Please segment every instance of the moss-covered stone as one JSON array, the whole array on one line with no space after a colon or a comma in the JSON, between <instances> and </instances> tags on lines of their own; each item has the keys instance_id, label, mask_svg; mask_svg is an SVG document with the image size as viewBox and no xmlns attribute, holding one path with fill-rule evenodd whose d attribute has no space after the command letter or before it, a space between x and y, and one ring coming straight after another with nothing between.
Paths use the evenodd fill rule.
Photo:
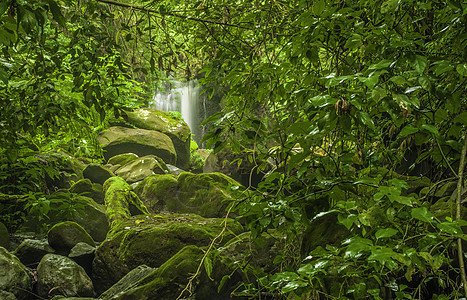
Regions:
<instances>
[{"instance_id":1,"label":"moss-covered stone","mask_svg":"<svg viewBox=\"0 0 467 300\"><path fill-rule=\"evenodd\" d=\"M109 223L106 216L106 206L96 203L93 199L82 196L78 197L84 205L77 211L73 215L71 220L77 223L83 227L89 234L94 240L99 242L104 240L109 230Z\"/></svg>"},{"instance_id":2,"label":"moss-covered stone","mask_svg":"<svg viewBox=\"0 0 467 300\"><path fill-rule=\"evenodd\" d=\"M84 269L71 259L64 256L53 254L47 254L42 259L37 268L37 291L38 295L45 298L51 295L64 295L70 297L76 296L91 297L95 295L92 281L86 273Z\"/></svg>"},{"instance_id":3,"label":"moss-covered stone","mask_svg":"<svg viewBox=\"0 0 467 300\"><path fill-rule=\"evenodd\" d=\"M225 215L225 208L228 204L227 200L231 199L231 186L239 186L238 182L220 173L196 174L187 172L183 172L176 178L172 175L154 175L147 178L135 187L135 191L150 210L154 212L166 212L195 213L205 217L220 217Z\"/></svg>"},{"instance_id":4,"label":"moss-covered stone","mask_svg":"<svg viewBox=\"0 0 467 300\"><path fill-rule=\"evenodd\" d=\"M139 156L133 153L125 153L117 155L116 155L110 158L109 159L107 162L108 164L117 165L117 164L123 166L138 158Z\"/></svg>"},{"instance_id":5,"label":"moss-covered stone","mask_svg":"<svg viewBox=\"0 0 467 300\"><path fill-rule=\"evenodd\" d=\"M115 295L123 293L135 287L141 279L152 273L156 269L144 265L140 265L128 273L120 280L110 288L100 295L99 298L101 300L111 300Z\"/></svg>"},{"instance_id":6,"label":"moss-covered stone","mask_svg":"<svg viewBox=\"0 0 467 300\"><path fill-rule=\"evenodd\" d=\"M163 159L165 163L175 164L177 160L177 155L172 140L166 135L160 132L151 130L126 128L118 126L114 126L99 135L98 139L104 150L104 156L107 160L116 155L126 153L134 153L139 156L154 155Z\"/></svg>"},{"instance_id":7,"label":"moss-covered stone","mask_svg":"<svg viewBox=\"0 0 467 300\"><path fill-rule=\"evenodd\" d=\"M103 204L104 202L104 195L103 188L102 184L96 183L92 183L90 179L82 179L78 181L70 188L70 192L86 196L92 198L96 203Z\"/></svg>"},{"instance_id":8,"label":"moss-covered stone","mask_svg":"<svg viewBox=\"0 0 467 300\"><path fill-rule=\"evenodd\" d=\"M90 179L92 182L102 184L109 178L115 176L112 171L111 171L107 168L99 164L93 163L88 165L87 165L85 169L83 171L83 176L86 178Z\"/></svg>"},{"instance_id":9,"label":"moss-covered stone","mask_svg":"<svg viewBox=\"0 0 467 300\"><path fill-rule=\"evenodd\" d=\"M124 179L130 184L136 182L140 181L154 174L164 174L168 172L168 168L163 160L153 155L148 155L143 157L135 159L117 170L116 174Z\"/></svg>"},{"instance_id":10,"label":"moss-covered stone","mask_svg":"<svg viewBox=\"0 0 467 300\"><path fill-rule=\"evenodd\" d=\"M155 109L145 108L141 108L131 112L127 112L128 122L137 127L143 129L158 131L167 135L172 141L177 154L177 161L176 166L186 170L189 167L190 159L190 149L191 133L190 129L183 119L174 118L172 115L166 112Z\"/></svg>"},{"instance_id":11,"label":"moss-covered stone","mask_svg":"<svg viewBox=\"0 0 467 300\"><path fill-rule=\"evenodd\" d=\"M26 239L17 247L13 254L17 256L24 265L29 266L39 263L42 257L47 254L56 252L51 248L47 241L28 239Z\"/></svg>"},{"instance_id":12,"label":"moss-covered stone","mask_svg":"<svg viewBox=\"0 0 467 300\"><path fill-rule=\"evenodd\" d=\"M203 251L197 246L190 245L183 248L171 258L168 260L156 270L138 282L137 286L121 294L116 295L113 299L118 300L130 300L149 299L170 300L177 299L180 294L188 282L189 278L188 274L195 274L199 264L203 256ZM184 298L190 296L189 292L187 291L183 294Z\"/></svg>"},{"instance_id":13,"label":"moss-covered stone","mask_svg":"<svg viewBox=\"0 0 467 300\"><path fill-rule=\"evenodd\" d=\"M131 188L123 178L119 177L112 177L104 183L106 214L108 220L112 227L121 221L129 218L133 215L144 214L149 214L148 210L135 193L131 191Z\"/></svg>"},{"instance_id":14,"label":"moss-covered stone","mask_svg":"<svg viewBox=\"0 0 467 300\"><path fill-rule=\"evenodd\" d=\"M18 300L24 300L29 299L32 288L32 281L29 272L25 266L20 262L18 258L9 252L4 248L0 246L0 289L14 294Z\"/></svg>"},{"instance_id":15,"label":"moss-covered stone","mask_svg":"<svg viewBox=\"0 0 467 300\"><path fill-rule=\"evenodd\" d=\"M96 252L96 257L93 263L93 276L96 287L100 292L104 291L135 267L144 264L155 268L160 266L181 249L187 245L206 246L221 232L224 226L224 219L207 219L196 215L180 214L168 214L165 215L136 216L130 219L121 221L113 227L107 238L99 247ZM228 218L226 230L223 237L219 242L222 244L243 231L242 226L233 220Z\"/></svg>"},{"instance_id":16,"label":"moss-covered stone","mask_svg":"<svg viewBox=\"0 0 467 300\"><path fill-rule=\"evenodd\" d=\"M69 221L65 221L57 224L52 227L47 234L48 238L49 245L56 250L62 252L67 253L79 242L83 242L95 247L95 243L91 236L86 232L84 228L75 222Z\"/></svg>"}]
</instances>

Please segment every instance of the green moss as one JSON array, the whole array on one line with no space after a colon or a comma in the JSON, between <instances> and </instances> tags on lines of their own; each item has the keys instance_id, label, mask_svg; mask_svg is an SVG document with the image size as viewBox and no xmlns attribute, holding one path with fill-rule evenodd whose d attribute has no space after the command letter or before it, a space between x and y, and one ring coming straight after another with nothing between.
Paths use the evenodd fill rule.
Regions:
<instances>
[{"instance_id":1,"label":"green moss","mask_svg":"<svg viewBox=\"0 0 467 300\"><path fill-rule=\"evenodd\" d=\"M83 242L94 247L95 243L91 236L87 232L82 226L75 222L70 221L66 221L57 224L52 227L47 234L50 246L59 251L63 250L68 252L73 247L79 242Z\"/></svg>"},{"instance_id":2,"label":"green moss","mask_svg":"<svg viewBox=\"0 0 467 300\"><path fill-rule=\"evenodd\" d=\"M132 215L143 214L149 214L149 213L146 207L135 193L131 191L131 188L126 181L119 177L115 176L115 177L110 178L104 183L106 214L112 229L117 223L116 220L123 219L129 219Z\"/></svg>"},{"instance_id":3,"label":"green moss","mask_svg":"<svg viewBox=\"0 0 467 300\"><path fill-rule=\"evenodd\" d=\"M97 250L93 266L94 275L98 282L103 282L98 289L105 290L120 279L128 272L141 264L145 264L151 267L159 267L186 245L206 246L222 231L224 219L208 219L192 214L169 214L165 215L134 216L127 220L118 220L118 226L114 226L114 232L108 235L106 239ZM222 239L217 242L221 245L243 231L242 225L230 218L227 222L227 229Z\"/></svg>"},{"instance_id":4,"label":"green moss","mask_svg":"<svg viewBox=\"0 0 467 300\"><path fill-rule=\"evenodd\" d=\"M176 298L188 282L189 274L194 274L196 271L203 255L203 251L198 247L191 245L185 247L172 257L156 270L141 280L135 288L129 290L116 298L121 300L126 299L172 299Z\"/></svg>"},{"instance_id":5,"label":"green moss","mask_svg":"<svg viewBox=\"0 0 467 300\"><path fill-rule=\"evenodd\" d=\"M117 155L116 155L110 158L109 159L107 163L110 164L115 165L119 164L119 165L123 166L132 161L138 158L139 156L133 153L125 153Z\"/></svg>"}]
</instances>

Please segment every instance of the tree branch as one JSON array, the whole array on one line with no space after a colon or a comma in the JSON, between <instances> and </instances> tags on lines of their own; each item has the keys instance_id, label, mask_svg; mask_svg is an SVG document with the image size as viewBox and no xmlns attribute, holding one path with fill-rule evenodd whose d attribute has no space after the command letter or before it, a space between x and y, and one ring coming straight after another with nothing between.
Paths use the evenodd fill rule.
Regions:
<instances>
[{"instance_id":1,"label":"tree branch","mask_svg":"<svg viewBox=\"0 0 467 300\"><path fill-rule=\"evenodd\" d=\"M208 20L181 15L171 12L163 12L156 10L143 7L131 4L123 3L111 0L97 0L98 2L132 9L139 10L144 12L158 14L164 16L171 16L182 19L200 22L204 24L206 23L210 24L221 25L238 28L248 30L253 30L250 28L234 24L222 22Z\"/></svg>"}]
</instances>

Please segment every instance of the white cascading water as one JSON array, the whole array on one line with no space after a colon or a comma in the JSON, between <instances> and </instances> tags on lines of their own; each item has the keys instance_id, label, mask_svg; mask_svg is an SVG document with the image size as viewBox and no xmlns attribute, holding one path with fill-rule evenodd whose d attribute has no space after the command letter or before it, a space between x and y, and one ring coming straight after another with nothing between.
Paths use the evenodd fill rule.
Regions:
<instances>
[{"instance_id":1,"label":"white cascading water","mask_svg":"<svg viewBox=\"0 0 467 300\"><path fill-rule=\"evenodd\" d=\"M165 111L176 111L181 112L182 117L189 126L193 135L193 139L199 143L202 137L202 131L200 127L200 124L205 116L200 116L200 106L205 100L205 95L199 95L202 91L202 87L198 86L197 82L195 80L186 82L171 81L170 86L164 91L157 91L153 99L149 104L149 107Z\"/></svg>"}]
</instances>

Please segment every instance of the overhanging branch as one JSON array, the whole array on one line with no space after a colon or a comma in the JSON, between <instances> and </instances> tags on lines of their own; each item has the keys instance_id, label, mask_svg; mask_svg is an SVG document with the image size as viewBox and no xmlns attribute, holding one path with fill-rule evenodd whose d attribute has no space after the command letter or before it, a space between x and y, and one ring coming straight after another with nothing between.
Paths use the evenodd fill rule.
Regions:
<instances>
[{"instance_id":1,"label":"overhanging branch","mask_svg":"<svg viewBox=\"0 0 467 300\"><path fill-rule=\"evenodd\" d=\"M211 24L227 26L232 27L249 30L253 30L250 28L234 24L203 19L180 15L172 12L163 12L156 10L143 7L131 4L123 3L111 0L96 0L99 2L122 7L129 8L145 12L150 13L158 14L164 16L171 16L182 19L189 20L197 22L200 22L204 24Z\"/></svg>"}]
</instances>

